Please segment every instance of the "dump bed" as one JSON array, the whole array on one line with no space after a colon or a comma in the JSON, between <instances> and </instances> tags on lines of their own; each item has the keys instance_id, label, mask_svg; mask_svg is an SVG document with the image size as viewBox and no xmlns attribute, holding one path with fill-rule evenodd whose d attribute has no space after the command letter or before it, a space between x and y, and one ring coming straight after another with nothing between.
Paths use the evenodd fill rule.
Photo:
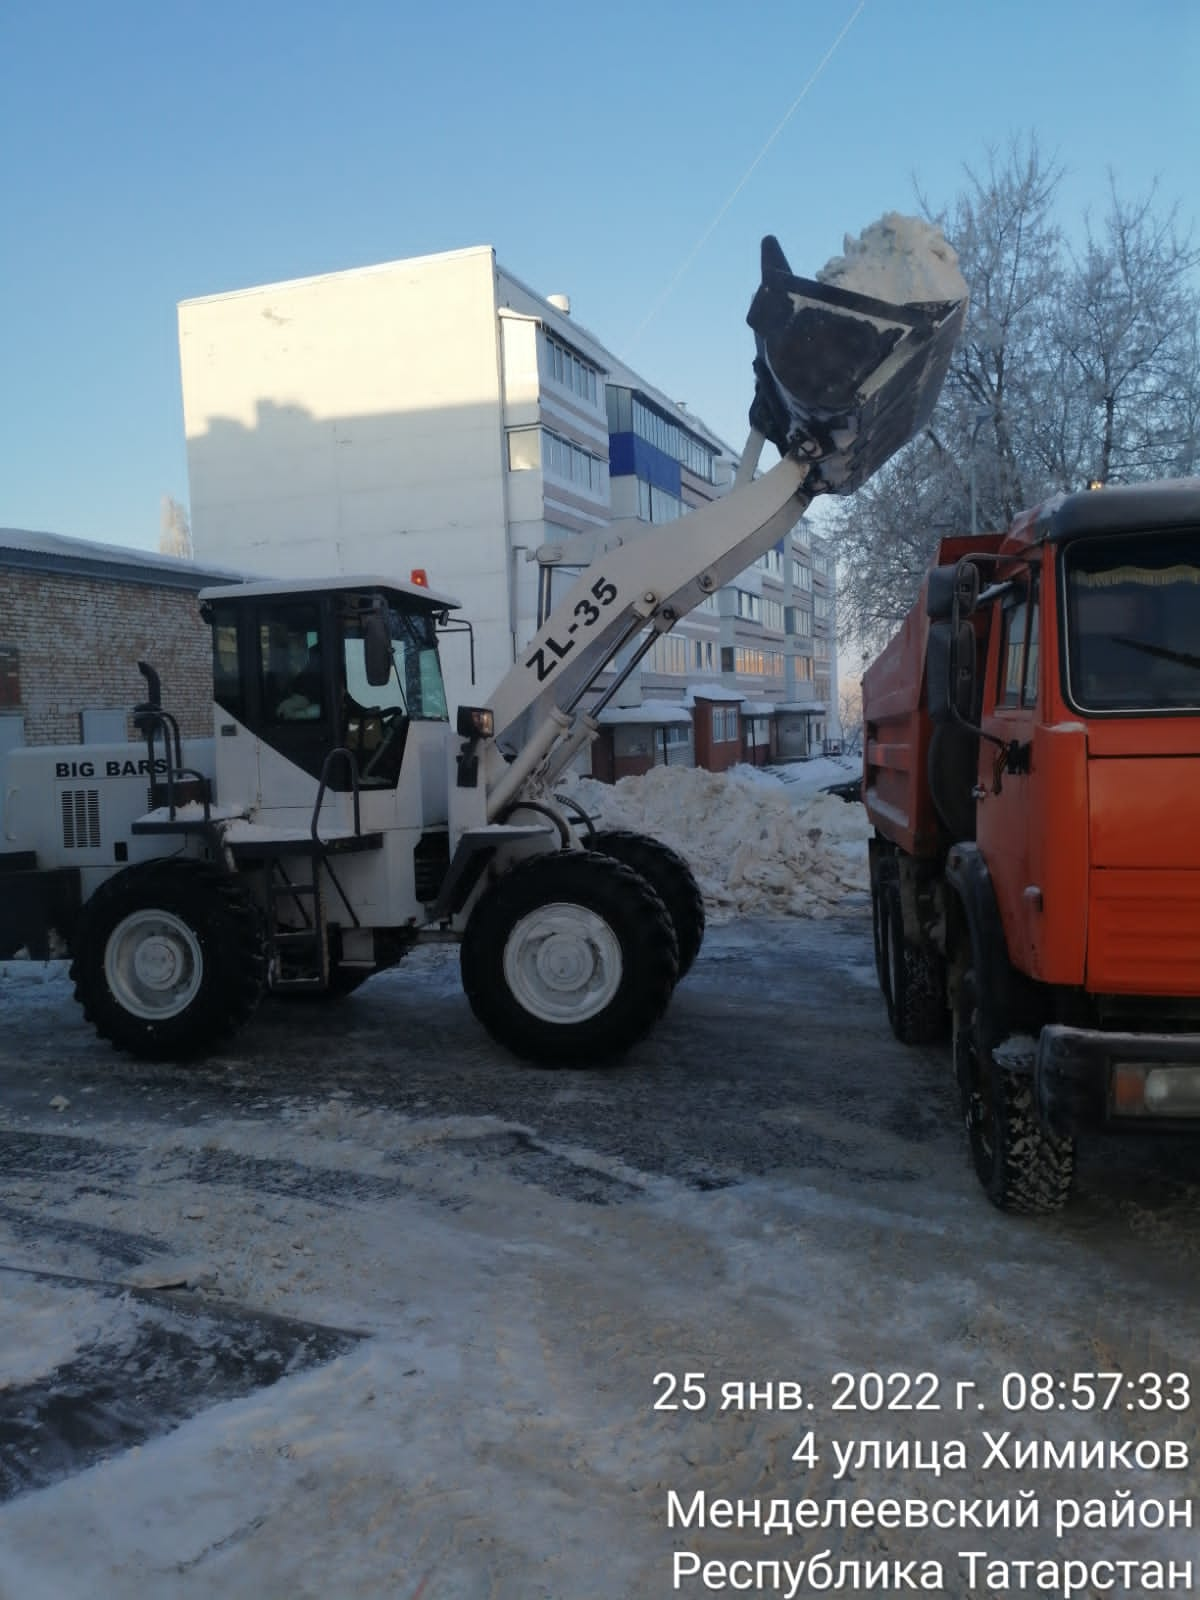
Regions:
<instances>
[{"instance_id":1,"label":"dump bed","mask_svg":"<svg viewBox=\"0 0 1200 1600\"><path fill-rule=\"evenodd\" d=\"M866 671L862 681L864 740L863 800L875 829L909 855L928 858L938 852L941 832L931 795L928 774L928 757L932 728L928 713L926 659L930 625L926 605L929 577L926 573L917 599L894 637ZM1000 545L1001 535L953 536L941 540L933 566L952 565L971 552L994 552Z\"/></svg>"}]
</instances>

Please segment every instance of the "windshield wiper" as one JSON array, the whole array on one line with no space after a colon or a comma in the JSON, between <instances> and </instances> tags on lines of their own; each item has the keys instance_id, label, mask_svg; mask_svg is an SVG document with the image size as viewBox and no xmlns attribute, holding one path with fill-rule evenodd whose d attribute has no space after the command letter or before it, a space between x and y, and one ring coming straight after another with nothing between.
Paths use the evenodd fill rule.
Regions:
<instances>
[{"instance_id":1,"label":"windshield wiper","mask_svg":"<svg viewBox=\"0 0 1200 1600\"><path fill-rule=\"evenodd\" d=\"M1114 636L1113 642L1138 650L1149 655L1200 670L1200 656L1158 645L1145 641L1119 636Z\"/></svg>"}]
</instances>

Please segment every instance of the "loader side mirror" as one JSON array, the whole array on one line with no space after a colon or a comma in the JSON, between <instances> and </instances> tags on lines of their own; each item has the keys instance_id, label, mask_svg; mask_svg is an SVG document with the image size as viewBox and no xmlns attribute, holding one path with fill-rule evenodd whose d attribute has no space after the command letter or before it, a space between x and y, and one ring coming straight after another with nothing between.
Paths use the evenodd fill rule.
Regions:
<instances>
[{"instance_id":1,"label":"loader side mirror","mask_svg":"<svg viewBox=\"0 0 1200 1600\"><path fill-rule=\"evenodd\" d=\"M378 601L364 618L364 651L367 682L372 687L382 687L389 683L393 669L392 643L386 609L382 601Z\"/></svg>"}]
</instances>

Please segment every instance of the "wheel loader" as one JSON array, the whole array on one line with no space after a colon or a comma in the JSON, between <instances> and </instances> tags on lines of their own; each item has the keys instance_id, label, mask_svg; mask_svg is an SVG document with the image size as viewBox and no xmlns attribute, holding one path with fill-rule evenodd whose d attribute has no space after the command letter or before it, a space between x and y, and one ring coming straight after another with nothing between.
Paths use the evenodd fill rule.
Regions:
<instances>
[{"instance_id":1,"label":"wheel loader","mask_svg":"<svg viewBox=\"0 0 1200 1600\"><path fill-rule=\"evenodd\" d=\"M457 605L427 584L380 576L230 584L201 591L201 612L213 631L213 737L183 741L151 664L140 663L149 688L134 717L145 747L29 748L9 755L4 775L5 855L0 861L0 932L33 946L55 934L69 943L75 994L99 1034L134 1056L180 1059L213 1050L249 1018L263 994L343 995L426 940L459 943L463 986L480 1023L516 1056L551 1065L615 1060L652 1028L699 949L705 917L687 865L662 843L626 833L594 833L588 818L555 792L557 781L598 731L597 716L659 636L792 529L815 494L853 490L928 420L965 315L965 298L898 304L792 274L775 239L767 239L748 321L755 335L755 390L747 448L730 494L672 525L619 524L483 705L461 707L450 721L437 644ZM755 476L767 441L781 454L774 468Z\"/></svg>"}]
</instances>

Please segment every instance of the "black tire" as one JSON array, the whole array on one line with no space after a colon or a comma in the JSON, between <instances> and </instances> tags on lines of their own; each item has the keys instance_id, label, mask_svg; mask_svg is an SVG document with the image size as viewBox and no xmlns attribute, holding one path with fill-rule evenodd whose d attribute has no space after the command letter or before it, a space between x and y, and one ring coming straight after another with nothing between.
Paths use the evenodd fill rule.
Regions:
<instances>
[{"instance_id":1,"label":"black tire","mask_svg":"<svg viewBox=\"0 0 1200 1600\"><path fill-rule=\"evenodd\" d=\"M657 893L666 907L675 930L679 955L679 979L683 978L690 969L702 945L706 922L702 893L689 865L678 853L660 841L629 830L610 830L594 834L590 848L621 862L640 874Z\"/></svg>"},{"instance_id":2,"label":"black tire","mask_svg":"<svg viewBox=\"0 0 1200 1600\"><path fill-rule=\"evenodd\" d=\"M524 860L484 892L469 919L460 953L463 986L475 1015L494 1038L519 1057L545 1065L593 1064L617 1058L645 1036L666 1008L678 976L678 949L671 918L660 897L644 878L616 859L591 851L557 851ZM586 988L571 987L572 972L581 974ZM549 931L551 917L562 919L561 932ZM538 994L537 984L548 980L551 992ZM539 924L548 931L537 945Z\"/></svg>"},{"instance_id":3,"label":"black tire","mask_svg":"<svg viewBox=\"0 0 1200 1600\"><path fill-rule=\"evenodd\" d=\"M912 943L904 933L899 885L887 879L872 886L873 935L876 971L892 1031L899 1041L909 1046L929 1044L945 1038L949 1022L944 993L944 970L937 953Z\"/></svg>"},{"instance_id":4,"label":"black tire","mask_svg":"<svg viewBox=\"0 0 1200 1600\"><path fill-rule=\"evenodd\" d=\"M946 1005L943 965L935 951L915 944L905 936L899 888L892 884L887 895L890 927L888 945L892 971L890 986L892 1006L890 1015L894 1034L902 1043L912 1046L929 1044L944 1039L948 1030L949 1017Z\"/></svg>"},{"instance_id":5,"label":"black tire","mask_svg":"<svg viewBox=\"0 0 1200 1600\"><path fill-rule=\"evenodd\" d=\"M182 1060L202 1055L235 1032L253 1013L264 990L267 966L262 918L241 884L209 864L184 858L138 864L103 882L84 907L74 936L71 972L76 998L98 1033L116 1047L140 1058ZM172 974L179 975L174 991L169 987Z\"/></svg>"},{"instance_id":6,"label":"black tire","mask_svg":"<svg viewBox=\"0 0 1200 1600\"><path fill-rule=\"evenodd\" d=\"M1054 1135L1044 1128L1037 1114L1032 1073L1015 1071L996 1060L984 1045L980 1011L973 972L967 971L961 984L954 1019L954 1056L972 1165L990 1201L1003 1211L1032 1215L1053 1214L1061 1209L1070 1195L1075 1166L1075 1144L1071 1138Z\"/></svg>"}]
</instances>

